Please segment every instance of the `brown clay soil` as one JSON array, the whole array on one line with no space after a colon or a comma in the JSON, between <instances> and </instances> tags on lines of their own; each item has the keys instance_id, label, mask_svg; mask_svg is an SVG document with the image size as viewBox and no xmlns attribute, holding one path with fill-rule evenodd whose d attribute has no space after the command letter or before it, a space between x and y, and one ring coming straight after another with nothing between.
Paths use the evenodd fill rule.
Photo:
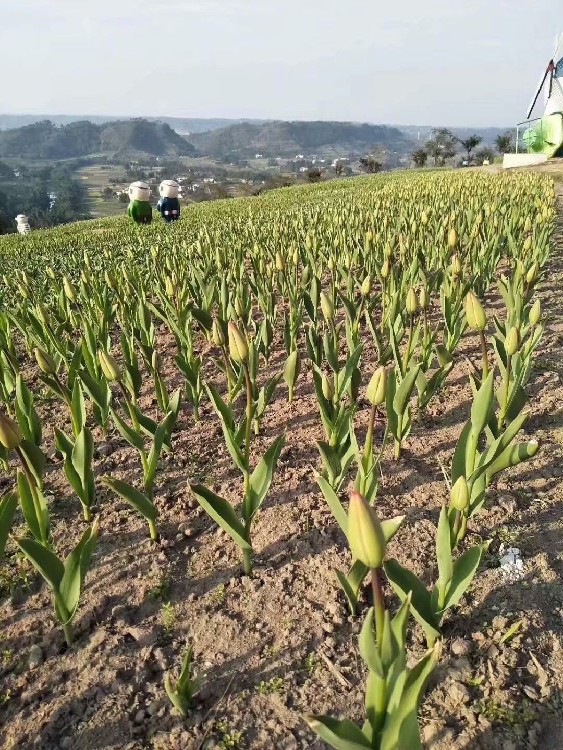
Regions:
<instances>
[{"instance_id":1,"label":"brown clay soil","mask_svg":"<svg viewBox=\"0 0 563 750\"><path fill-rule=\"evenodd\" d=\"M188 495L187 481L202 482L236 503L240 495L240 477L230 464L216 416L207 402L197 425L183 409L174 437L174 456L164 458L157 478L161 541L155 546L148 539L146 525L135 513L99 486L97 510L102 531L76 620L76 643L68 650L54 617L49 592L8 544L8 562L2 565L0 616L0 746L7 750L28 748L198 750L205 748L295 749L324 747L301 720L304 713L328 713L361 720L364 673L356 642L362 618L350 619L334 579L334 568L344 569L350 562L343 538L315 483L321 425L313 394L311 372L304 367L293 403L288 406L285 386L280 386L252 450L257 457L283 429L288 435L270 493L254 523L255 577L242 577L238 550ZM541 449L534 460L506 473L489 491L487 503L472 529L472 542L485 538L492 543L468 595L445 621L443 659L433 676L419 714L425 747L434 750L518 750L522 748L563 748L563 645L563 525L562 521L563 369L563 219L540 295L547 324L529 387L531 415L525 426L526 436L540 440ZM476 357L475 340L467 334L445 389L414 429L399 462L386 455L377 506L381 518L406 513L406 522L388 551L429 582L435 578L433 544L439 507L449 494L445 480L455 443L469 412L468 357ZM82 527L80 505L65 482L59 459L51 448L47 479L55 547L65 555ZM204 686L187 721L174 714L162 688L165 670L176 670L185 641L193 642L197 668L206 674ZM139 480L138 457L114 434L105 440L97 433L96 473ZM511 583L499 569L499 545L518 547L524 562L523 578ZM38 403L46 424L66 425L58 402L45 398ZM161 334L170 387L182 384ZM413 626L410 646L414 655L422 653L423 641L418 627ZM148 389L141 403L148 412L157 410ZM501 637L520 620L516 635L503 643ZM282 352L270 362L272 373L282 366ZM205 373L219 384L217 372L209 362ZM365 424L368 408L362 405L357 424ZM11 476L0 479L2 492L11 487ZM369 374L373 366L365 356L362 371ZM493 293L489 305L500 306ZM36 393L42 384L31 378Z\"/></svg>"}]
</instances>

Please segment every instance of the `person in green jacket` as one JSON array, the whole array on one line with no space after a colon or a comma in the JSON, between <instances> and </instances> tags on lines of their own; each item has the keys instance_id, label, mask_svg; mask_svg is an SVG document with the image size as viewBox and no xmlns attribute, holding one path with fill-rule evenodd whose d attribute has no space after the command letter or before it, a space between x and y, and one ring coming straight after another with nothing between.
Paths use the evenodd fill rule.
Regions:
<instances>
[{"instance_id":1,"label":"person in green jacket","mask_svg":"<svg viewBox=\"0 0 563 750\"><path fill-rule=\"evenodd\" d=\"M150 186L146 183L141 181L137 181L130 184L128 192L130 200L128 207L127 213L137 224L150 224L152 220L152 208L150 202Z\"/></svg>"}]
</instances>

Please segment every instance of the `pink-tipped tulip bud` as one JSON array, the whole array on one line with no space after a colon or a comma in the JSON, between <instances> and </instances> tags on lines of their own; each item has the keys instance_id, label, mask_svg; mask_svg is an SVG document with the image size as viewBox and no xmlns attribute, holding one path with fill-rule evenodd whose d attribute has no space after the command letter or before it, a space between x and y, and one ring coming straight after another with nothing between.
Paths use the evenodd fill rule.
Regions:
<instances>
[{"instance_id":1,"label":"pink-tipped tulip bud","mask_svg":"<svg viewBox=\"0 0 563 750\"><path fill-rule=\"evenodd\" d=\"M347 536L350 549L354 558L359 560L370 569L378 569L382 567L386 551L386 542L382 527L374 511L357 491L353 491L350 496L348 515Z\"/></svg>"},{"instance_id":2,"label":"pink-tipped tulip bud","mask_svg":"<svg viewBox=\"0 0 563 750\"><path fill-rule=\"evenodd\" d=\"M245 337L240 331L234 322L230 321L228 325L228 342L230 357L236 362L243 363L247 362L249 354L248 342Z\"/></svg>"}]
</instances>

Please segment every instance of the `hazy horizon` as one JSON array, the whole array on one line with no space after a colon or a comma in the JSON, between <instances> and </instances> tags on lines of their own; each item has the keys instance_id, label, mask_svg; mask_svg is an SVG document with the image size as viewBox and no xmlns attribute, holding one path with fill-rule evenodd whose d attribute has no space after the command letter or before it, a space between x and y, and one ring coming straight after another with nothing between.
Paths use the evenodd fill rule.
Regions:
<instances>
[{"instance_id":1,"label":"hazy horizon","mask_svg":"<svg viewBox=\"0 0 563 750\"><path fill-rule=\"evenodd\" d=\"M500 0L492 6L485 0L475 0L471 5L455 6L447 0L428 0L423 7L411 0L378 9L362 0L349 0L344 4L317 0L259 3L255 0L172 0L164 5L141 0L126 9L106 0L87 6L69 0L27 0L26 4L0 7L0 61L17 72L0 103L3 114L133 117L159 117L288 120L326 120L368 122L376 124L465 127L510 127L523 119L537 83L551 55L556 29L551 22L553 11L547 0L538 0L531 11L529 2Z\"/></svg>"},{"instance_id":2,"label":"hazy horizon","mask_svg":"<svg viewBox=\"0 0 563 750\"><path fill-rule=\"evenodd\" d=\"M108 118L108 122L116 120L125 120L141 118L161 119L198 120L230 120L234 121L247 120L258 120L264 122L287 121L312 122L316 121L323 122L351 122L355 124L383 125L390 127L412 127L429 128L450 127L456 129L462 128L467 129L499 129L510 128L513 124L486 124L478 125L474 123L459 124L453 125L443 122L430 123L424 122L389 122L358 120L334 120L330 118L309 118L305 120L300 118L276 118L270 117L256 118L237 116L228 117L212 115L178 115L145 113L138 115L84 112L48 112L40 111L10 112L0 111L0 116L21 117L36 117L40 116L51 117L80 118L86 120L91 117L98 118Z\"/></svg>"}]
</instances>

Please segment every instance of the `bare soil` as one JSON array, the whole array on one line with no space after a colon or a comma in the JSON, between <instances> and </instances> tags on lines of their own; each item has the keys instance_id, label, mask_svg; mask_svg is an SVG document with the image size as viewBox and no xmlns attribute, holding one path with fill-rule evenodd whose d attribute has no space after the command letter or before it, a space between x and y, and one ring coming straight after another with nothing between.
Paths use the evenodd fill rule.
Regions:
<instances>
[{"instance_id":1,"label":"bare soil","mask_svg":"<svg viewBox=\"0 0 563 750\"><path fill-rule=\"evenodd\" d=\"M152 545L143 519L99 486L97 509L102 531L76 620L76 643L68 649L54 617L50 593L9 544L7 561L0 569L0 707L1 747L9 750L69 748L73 750L242 748L291 750L324 748L301 720L304 713L329 713L361 720L364 673L356 642L369 594L364 592L360 617L350 619L335 581L334 568L345 569L350 561L343 538L315 482L315 470L320 466L315 441L323 435L309 371L304 366L293 403L288 406L286 388L280 385L252 451L257 458L281 431L288 433L272 488L254 524L255 577L242 577L238 549L190 497L187 482L202 482L235 503L240 499L240 477L230 464L217 417L206 402L197 425L185 408L173 437L174 456L164 457L157 478L161 541ZM444 623L444 656L432 679L419 715L426 749L437 750L519 750L523 748L563 749L563 641L563 525L562 520L563 344L563 217L540 296L547 323L529 386L531 413L523 432L541 442L535 459L501 476L475 524L471 541L492 540L487 555L468 595ZM468 357L476 357L476 342L467 334L445 389L415 426L400 461L385 456L377 510L383 519L406 513L406 522L388 552L430 582L435 577L433 546L439 507L448 495L446 481L453 449L469 411ZM83 527L79 503L64 480L60 462L51 447L47 479L55 547L66 554ZM164 672L176 669L187 640L194 644L197 668L206 674L204 686L187 721L175 714L163 690ZM115 434L106 439L97 431L96 472L140 481L137 455ZM518 547L524 561L524 577L511 583L499 568L499 545ZM38 403L46 425L65 426L64 410L48 396ZM170 388L182 383L160 334ZM423 650L422 633L413 624L411 648L415 655ZM141 406L156 413L155 401L147 389ZM522 621L514 637L501 644L501 637L518 621ZM281 347L269 370L278 372L283 363ZM221 383L207 356L206 374ZM369 376L374 365L365 356L361 369ZM12 476L0 479L2 492L12 487ZM368 408L363 405L357 423L366 423ZM45 445L52 446L51 430L46 428ZM33 376L31 383L38 393L42 384Z\"/></svg>"}]
</instances>

